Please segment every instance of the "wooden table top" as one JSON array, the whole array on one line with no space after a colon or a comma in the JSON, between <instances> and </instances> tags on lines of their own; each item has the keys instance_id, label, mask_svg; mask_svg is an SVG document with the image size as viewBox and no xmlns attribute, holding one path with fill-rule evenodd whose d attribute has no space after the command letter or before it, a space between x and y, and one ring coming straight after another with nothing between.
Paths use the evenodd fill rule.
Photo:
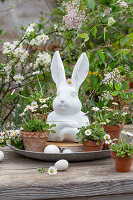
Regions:
<instances>
[{"instance_id":1,"label":"wooden table top","mask_svg":"<svg viewBox=\"0 0 133 200\"><path fill-rule=\"evenodd\" d=\"M115 171L113 159L109 158L99 160L84 162L80 162L70 163L69 167L66 171L60 172L56 175L51 176L46 171L42 174L38 172L37 168L47 168L55 164L53 163L35 160L24 157L17 154L12 150L8 147L4 147L0 149L4 152L5 156L2 162L0 162L0 200L30 200L37 199L35 200L44 199L74 199L80 199L82 200L87 199L91 200L92 199L105 199L102 197L109 197L113 195L120 195L120 199L123 200L125 194L131 196L127 199L133 199L133 166L131 171L127 173L119 173ZM116 199L119 199L118 196ZM110 198L107 199L110 200Z\"/></svg>"}]
</instances>

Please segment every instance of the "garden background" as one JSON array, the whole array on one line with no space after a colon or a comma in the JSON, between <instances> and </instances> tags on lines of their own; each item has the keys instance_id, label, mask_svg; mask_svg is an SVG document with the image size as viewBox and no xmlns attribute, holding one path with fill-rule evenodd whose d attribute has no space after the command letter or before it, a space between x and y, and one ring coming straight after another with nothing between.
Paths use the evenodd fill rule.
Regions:
<instances>
[{"instance_id":1,"label":"garden background","mask_svg":"<svg viewBox=\"0 0 133 200\"><path fill-rule=\"evenodd\" d=\"M133 0L126 1L106 0L93 0L57 1L53 0L49 1L44 0L30 1L10 1L6 0L0 2L0 125L1 129L6 128L20 128L22 120L19 114L22 113L26 105L45 97L52 97L49 103L50 111L52 110L52 100L56 93L56 89L51 77L50 68L51 59L55 51L59 49L65 68L67 78L70 78L75 64L82 52L86 52L90 63L90 67L88 75L81 88L79 94L83 107L83 111L88 113L89 118L92 118L91 109L92 105L101 108L104 106L113 106L111 101L117 101L119 109L123 109L128 113L126 123L128 124L133 122L132 116L133 94L132 90L133 68L132 49L133 51L133 28L132 24L133 20Z\"/></svg>"}]
</instances>

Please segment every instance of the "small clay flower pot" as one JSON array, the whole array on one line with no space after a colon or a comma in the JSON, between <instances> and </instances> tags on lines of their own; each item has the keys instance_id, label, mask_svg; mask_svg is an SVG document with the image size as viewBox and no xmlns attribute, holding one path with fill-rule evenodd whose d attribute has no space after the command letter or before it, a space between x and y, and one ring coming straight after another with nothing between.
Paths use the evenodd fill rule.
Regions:
<instances>
[{"instance_id":1,"label":"small clay flower pot","mask_svg":"<svg viewBox=\"0 0 133 200\"><path fill-rule=\"evenodd\" d=\"M124 128L124 123L123 123L121 124L119 125L121 126L115 125L103 125L104 131L108 134L110 135L111 139L111 140L116 139L118 139L119 142L121 132ZM107 144L104 144L105 149L106 148L109 148L111 146Z\"/></svg>"},{"instance_id":2,"label":"small clay flower pot","mask_svg":"<svg viewBox=\"0 0 133 200\"><path fill-rule=\"evenodd\" d=\"M115 165L116 171L121 172L129 172L131 169L133 158L133 154L129 159L127 156L123 157L119 157L115 155L118 153L111 151L111 155L115 162Z\"/></svg>"},{"instance_id":3,"label":"small clay flower pot","mask_svg":"<svg viewBox=\"0 0 133 200\"><path fill-rule=\"evenodd\" d=\"M130 89L132 89L133 87L133 82L129 82Z\"/></svg>"},{"instance_id":4,"label":"small clay flower pot","mask_svg":"<svg viewBox=\"0 0 133 200\"><path fill-rule=\"evenodd\" d=\"M27 132L21 131L21 133L20 134L23 140L25 150L28 151L39 152L43 152L46 145L46 144L48 137L49 133L48 131L46 132Z\"/></svg>"},{"instance_id":5,"label":"small clay flower pot","mask_svg":"<svg viewBox=\"0 0 133 200\"><path fill-rule=\"evenodd\" d=\"M87 140L89 141L84 141L82 142L84 149L86 152L91 151L98 151L102 150L104 142L103 141L99 141L99 142L98 146L96 143L98 142L94 140Z\"/></svg>"},{"instance_id":6,"label":"small clay flower pot","mask_svg":"<svg viewBox=\"0 0 133 200\"><path fill-rule=\"evenodd\" d=\"M39 114L33 114L32 112L32 116L36 116L38 118L36 119L44 120L42 121L46 122L48 114L47 113L45 114L41 114L37 113Z\"/></svg>"}]
</instances>

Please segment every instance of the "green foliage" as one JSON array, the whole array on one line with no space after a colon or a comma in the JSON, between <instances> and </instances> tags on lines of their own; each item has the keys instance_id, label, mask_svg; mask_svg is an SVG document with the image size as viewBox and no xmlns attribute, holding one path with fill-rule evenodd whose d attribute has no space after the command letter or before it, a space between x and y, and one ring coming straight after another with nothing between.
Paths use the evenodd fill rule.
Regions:
<instances>
[{"instance_id":1,"label":"green foliage","mask_svg":"<svg viewBox=\"0 0 133 200\"><path fill-rule=\"evenodd\" d=\"M93 140L97 141L97 145L99 141L104 141L104 137L106 133L104 130L104 129L100 123L95 123L95 122L87 126L84 126L80 128L78 133L77 134L77 140L78 138L81 144L82 142L83 141ZM92 132L91 133L89 136L84 133L88 130Z\"/></svg>"},{"instance_id":2,"label":"green foliage","mask_svg":"<svg viewBox=\"0 0 133 200\"><path fill-rule=\"evenodd\" d=\"M125 122L126 117L127 113L126 113L121 110L114 108L115 109L111 109L107 107L103 107L102 110L98 110L93 116L94 119L100 123L103 123L104 126L104 124L107 125L120 125L120 124Z\"/></svg>"},{"instance_id":3,"label":"green foliage","mask_svg":"<svg viewBox=\"0 0 133 200\"><path fill-rule=\"evenodd\" d=\"M24 131L29 132L45 132L50 130L51 132L55 133L55 131L51 130L50 129L56 125L54 125L48 126L50 125L45 123L47 122L42 121L44 120L38 119L36 116L31 119L32 120L24 121L26 122L22 124L22 129L23 127Z\"/></svg>"},{"instance_id":4,"label":"green foliage","mask_svg":"<svg viewBox=\"0 0 133 200\"><path fill-rule=\"evenodd\" d=\"M19 149L24 150L24 145L22 139L21 139L16 136L17 137L12 138L11 141L11 145L14 146Z\"/></svg>"},{"instance_id":5,"label":"green foliage","mask_svg":"<svg viewBox=\"0 0 133 200\"><path fill-rule=\"evenodd\" d=\"M117 153L116 155L119 157L123 157L127 156L129 158L132 156L133 152L133 145L129 143L128 143L125 141L121 141L123 140L119 141L119 143L112 144L110 150Z\"/></svg>"},{"instance_id":6,"label":"green foliage","mask_svg":"<svg viewBox=\"0 0 133 200\"><path fill-rule=\"evenodd\" d=\"M42 168L38 168L38 172L43 173L46 171L49 171L46 169Z\"/></svg>"}]
</instances>

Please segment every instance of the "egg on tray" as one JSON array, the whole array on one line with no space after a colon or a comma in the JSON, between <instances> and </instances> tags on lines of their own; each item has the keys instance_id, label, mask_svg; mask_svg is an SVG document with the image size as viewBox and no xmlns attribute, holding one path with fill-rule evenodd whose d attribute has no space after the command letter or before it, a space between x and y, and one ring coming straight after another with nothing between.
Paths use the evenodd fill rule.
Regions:
<instances>
[{"instance_id":1,"label":"egg on tray","mask_svg":"<svg viewBox=\"0 0 133 200\"><path fill-rule=\"evenodd\" d=\"M2 161L4 157L4 153L0 150L0 161Z\"/></svg>"},{"instance_id":2,"label":"egg on tray","mask_svg":"<svg viewBox=\"0 0 133 200\"><path fill-rule=\"evenodd\" d=\"M65 149L64 148L63 153L71 153L73 152L69 149Z\"/></svg>"},{"instance_id":3,"label":"egg on tray","mask_svg":"<svg viewBox=\"0 0 133 200\"><path fill-rule=\"evenodd\" d=\"M60 149L55 145L49 145L45 147L44 152L45 153L60 153Z\"/></svg>"}]
</instances>

